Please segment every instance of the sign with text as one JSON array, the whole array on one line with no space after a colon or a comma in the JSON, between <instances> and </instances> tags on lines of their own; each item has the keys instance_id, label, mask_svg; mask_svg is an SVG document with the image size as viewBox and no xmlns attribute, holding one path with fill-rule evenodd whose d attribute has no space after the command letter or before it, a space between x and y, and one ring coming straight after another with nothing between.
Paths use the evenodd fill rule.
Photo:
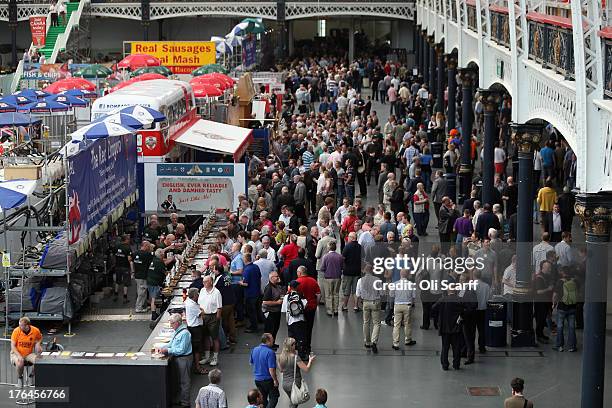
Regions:
<instances>
[{"instance_id":1,"label":"sign with text","mask_svg":"<svg viewBox=\"0 0 612 408\"><path fill-rule=\"evenodd\" d=\"M163 205L166 201L174 203L178 211L186 213L200 213L209 211L212 207L217 208L237 208L238 202L238 195L245 193L245 164L238 163L144 163L145 183L145 212L164 212Z\"/></svg>"},{"instance_id":2,"label":"sign with text","mask_svg":"<svg viewBox=\"0 0 612 408\"><path fill-rule=\"evenodd\" d=\"M131 43L131 54L148 54L160 59L162 65L167 66L175 74L188 74L202 65L211 64L216 62L216 52L214 42L182 41L136 41Z\"/></svg>"},{"instance_id":3,"label":"sign with text","mask_svg":"<svg viewBox=\"0 0 612 408\"><path fill-rule=\"evenodd\" d=\"M75 243L87 235L88 231L121 204L123 200L136 191L136 141L134 135L125 135L118 137L111 137L103 139L97 139L75 155L69 158L69 169L70 179L68 188L69 200L69 244Z\"/></svg>"},{"instance_id":4,"label":"sign with text","mask_svg":"<svg viewBox=\"0 0 612 408\"><path fill-rule=\"evenodd\" d=\"M36 48L40 48L44 47L46 38L46 16L32 16L29 20L32 38L32 42Z\"/></svg>"},{"instance_id":5,"label":"sign with text","mask_svg":"<svg viewBox=\"0 0 612 408\"><path fill-rule=\"evenodd\" d=\"M256 40L254 36L250 36L242 41L243 53L243 59L244 65L246 69L251 69L256 63Z\"/></svg>"},{"instance_id":6,"label":"sign with text","mask_svg":"<svg viewBox=\"0 0 612 408\"><path fill-rule=\"evenodd\" d=\"M24 65L22 77L23 80L38 81L44 81L53 82L58 80L72 77L73 73L89 65L90 64L70 64L66 63L56 64L48 64L30 63Z\"/></svg>"}]
</instances>

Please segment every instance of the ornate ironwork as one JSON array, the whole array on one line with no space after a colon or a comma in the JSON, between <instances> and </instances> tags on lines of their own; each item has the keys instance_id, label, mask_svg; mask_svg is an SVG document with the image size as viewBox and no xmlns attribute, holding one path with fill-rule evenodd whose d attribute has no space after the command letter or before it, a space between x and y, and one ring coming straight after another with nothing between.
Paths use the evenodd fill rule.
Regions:
<instances>
[{"instance_id":1,"label":"ornate ironwork","mask_svg":"<svg viewBox=\"0 0 612 408\"><path fill-rule=\"evenodd\" d=\"M22 4L20 1L17 5L17 21L28 21L30 16L41 15L47 15L49 7L48 4L42 4L42 0L38 0L36 4L28 3L30 4ZM8 21L9 17L8 4L6 3L0 6L0 21Z\"/></svg>"},{"instance_id":2,"label":"ornate ironwork","mask_svg":"<svg viewBox=\"0 0 612 408\"><path fill-rule=\"evenodd\" d=\"M193 16L226 16L249 17L258 17L268 19L276 19L276 2L210 2L160 2L152 1L150 7L150 20L162 19L170 17ZM94 3L91 8L92 16L113 17L128 19L141 20L141 8L139 3L116 3L106 4Z\"/></svg>"},{"instance_id":3,"label":"ornate ironwork","mask_svg":"<svg viewBox=\"0 0 612 408\"><path fill-rule=\"evenodd\" d=\"M502 99L502 95L499 92L489 89L478 88L478 92L480 96L480 100L483 106L485 112L496 112L498 109Z\"/></svg>"},{"instance_id":4,"label":"ornate ironwork","mask_svg":"<svg viewBox=\"0 0 612 408\"><path fill-rule=\"evenodd\" d=\"M467 7L467 22L468 28L472 29L473 31L477 31L477 12L476 7L468 4Z\"/></svg>"},{"instance_id":5,"label":"ornate ironwork","mask_svg":"<svg viewBox=\"0 0 612 408\"><path fill-rule=\"evenodd\" d=\"M508 47L510 47L510 37L509 22L509 18L508 14L501 12L494 11L490 11L491 25L491 38L498 44Z\"/></svg>"},{"instance_id":6,"label":"ornate ironwork","mask_svg":"<svg viewBox=\"0 0 612 408\"><path fill-rule=\"evenodd\" d=\"M607 98L612 98L612 39L607 39L604 43L605 51L604 56L604 60L605 68L604 66L605 73L604 77L606 80L604 84L604 93Z\"/></svg>"},{"instance_id":7,"label":"ornate ironwork","mask_svg":"<svg viewBox=\"0 0 612 408\"><path fill-rule=\"evenodd\" d=\"M356 16L360 15L369 16L376 16L409 20L415 20L415 4L403 2L387 2L382 1L378 2L358 3L350 2L286 2L286 20L302 18L324 16L335 16L339 15Z\"/></svg>"},{"instance_id":8,"label":"ornate ironwork","mask_svg":"<svg viewBox=\"0 0 612 408\"><path fill-rule=\"evenodd\" d=\"M598 235L596 236L606 237L610 235L610 228L612 220L612 209L602 206L594 206L587 204L588 200L584 202L578 201L575 205L575 211L583 223L587 234Z\"/></svg>"},{"instance_id":9,"label":"ornate ironwork","mask_svg":"<svg viewBox=\"0 0 612 408\"><path fill-rule=\"evenodd\" d=\"M572 30L562 27L533 21L529 21L529 58L541 63L544 67L549 68L567 77L574 78L574 64L573 39Z\"/></svg>"},{"instance_id":10,"label":"ornate ironwork","mask_svg":"<svg viewBox=\"0 0 612 408\"><path fill-rule=\"evenodd\" d=\"M541 137L541 133L544 127L543 125L522 124L512 123L511 122L510 127L512 131L512 137L519 149L519 153L529 153L532 157L536 146L540 145Z\"/></svg>"}]
</instances>

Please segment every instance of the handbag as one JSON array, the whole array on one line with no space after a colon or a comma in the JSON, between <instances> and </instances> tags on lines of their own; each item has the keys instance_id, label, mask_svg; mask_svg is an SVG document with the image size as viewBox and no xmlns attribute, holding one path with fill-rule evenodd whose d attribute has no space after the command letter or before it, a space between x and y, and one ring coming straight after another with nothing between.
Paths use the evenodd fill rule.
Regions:
<instances>
[{"instance_id":1,"label":"handbag","mask_svg":"<svg viewBox=\"0 0 612 408\"><path fill-rule=\"evenodd\" d=\"M309 390L307 385L304 379L302 378L300 387L297 386L295 381L297 369L297 353L294 360L294 376L293 383L291 389L291 397L290 395L291 404L298 405L307 402L310 398Z\"/></svg>"}]
</instances>

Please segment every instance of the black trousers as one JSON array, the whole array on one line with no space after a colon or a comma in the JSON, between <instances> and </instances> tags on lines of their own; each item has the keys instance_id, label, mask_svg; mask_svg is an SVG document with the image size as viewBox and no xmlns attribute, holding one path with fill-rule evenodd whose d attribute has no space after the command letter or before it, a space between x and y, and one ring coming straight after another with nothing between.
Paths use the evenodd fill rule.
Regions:
<instances>
[{"instance_id":1,"label":"black trousers","mask_svg":"<svg viewBox=\"0 0 612 408\"><path fill-rule=\"evenodd\" d=\"M281 316L281 312L267 312L267 316L264 323L264 328L265 332L273 334L275 341L274 341L277 345L276 338L280 325Z\"/></svg>"},{"instance_id":2,"label":"black trousers","mask_svg":"<svg viewBox=\"0 0 612 408\"><path fill-rule=\"evenodd\" d=\"M296 204L295 207L295 214L297 218L298 218L301 225L308 225L308 220L306 216L306 212L304 204ZM297 232L291 231L295 234Z\"/></svg>"},{"instance_id":3,"label":"black trousers","mask_svg":"<svg viewBox=\"0 0 612 408\"><path fill-rule=\"evenodd\" d=\"M477 320L475 312L465 313L463 327L464 345L465 345L464 349L468 360L473 361L475 356L475 348L476 322Z\"/></svg>"},{"instance_id":4,"label":"black trousers","mask_svg":"<svg viewBox=\"0 0 612 408\"><path fill-rule=\"evenodd\" d=\"M247 316L249 320L249 329L256 331L258 330L258 323L257 302L257 298L246 298L246 308Z\"/></svg>"},{"instance_id":5,"label":"black trousers","mask_svg":"<svg viewBox=\"0 0 612 408\"><path fill-rule=\"evenodd\" d=\"M439 232L440 241L441 247L441 253L444 254L448 254L450 248L451 234L449 233L445 233Z\"/></svg>"},{"instance_id":6,"label":"black trousers","mask_svg":"<svg viewBox=\"0 0 612 408\"><path fill-rule=\"evenodd\" d=\"M278 402L280 395L278 387L275 387L272 379L261 381L255 381L256 388L261 392L263 399L263 404L264 408L275 408Z\"/></svg>"},{"instance_id":7,"label":"black trousers","mask_svg":"<svg viewBox=\"0 0 612 408\"><path fill-rule=\"evenodd\" d=\"M546 321L548 314L550 311L550 303L546 302L534 302L534 312L536 323L536 337L544 337L544 329L546 326Z\"/></svg>"},{"instance_id":8,"label":"black trousers","mask_svg":"<svg viewBox=\"0 0 612 408\"><path fill-rule=\"evenodd\" d=\"M309 352L307 351L305 346L306 330L306 321L298 321L288 326L288 335L296 340L296 349L299 355L303 360L307 358Z\"/></svg>"},{"instance_id":9,"label":"black trousers","mask_svg":"<svg viewBox=\"0 0 612 408\"><path fill-rule=\"evenodd\" d=\"M314 310L305 310L304 314L306 326L305 337L305 344L306 352L310 354L311 348L312 334L316 313L316 309Z\"/></svg>"},{"instance_id":10,"label":"black trousers","mask_svg":"<svg viewBox=\"0 0 612 408\"><path fill-rule=\"evenodd\" d=\"M459 345L460 336L463 335L460 333L445 333L441 335L442 342L441 363L443 368L449 368L449 363L448 358L449 350L452 346L453 356L453 368L459 368L460 366L461 351Z\"/></svg>"},{"instance_id":11,"label":"black trousers","mask_svg":"<svg viewBox=\"0 0 612 408\"><path fill-rule=\"evenodd\" d=\"M360 194L363 198L367 197L366 175L366 174L365 170L361 173L357 172L357 179L359 186L360 190Z\"/></svg>"},{"instance_id":12,"label":"black trousers","mask_svg":"<svg viewBox=\"0 0 612 408\"><path fill-rule=\"evenodd\" d=\"M486 323L486 310L475 310L476 327L478 331L478 340L479 350L483 350L486 345L485 329Z\"/></svg>"}]
</instances>

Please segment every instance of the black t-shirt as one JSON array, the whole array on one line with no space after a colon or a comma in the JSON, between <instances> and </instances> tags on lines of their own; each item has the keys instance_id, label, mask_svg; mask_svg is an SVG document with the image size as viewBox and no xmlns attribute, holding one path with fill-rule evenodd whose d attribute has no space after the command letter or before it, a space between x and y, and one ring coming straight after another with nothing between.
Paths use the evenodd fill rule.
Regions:
<instances>
[{"instance_id":1,"label":"black t-shirt","mask_svg":"<svg viewBox=\"0 0 612 408\"><path fill-rule=\"evenodd\" d=\"M163 262L157 257L153 257L153 259L149 266L147 273L147 284L150 286L162 286L165 278L166 272L166 268Z\"/></svg>"},{"instance_id":2,"label":"black t-shirt","mask_svg":"<svg viewBox=\"0 0 612 408\"><path fill-rule=\"evenodd\" d=\"M346 245L342 253L344 260L343 271L343 275L348 276L361 276L361 245L356 242L350 242L346 244Z\"/></svg>"},{"instance_id":3,"label":"black t-shirt","mask_svg":"<svg viewBox=\"0 0 612 408\"><path fill-rule=\"evenodd\" d=\"M503 192L503 196L509 197L508 198L506 205L507 214L510 215L514 214L517 210L518 190L518 186L513 185L511 186L506 186Z\"/></svg>"},{"instance_id":4,"label":"black t-shirt","mask_svg":"<svg viewBox=\"0 0 612 408\"><path fill-rule=\"evenodd\" d=\"M128 258L132 256L132 252L129 245L122 243L117 246L115 253L115 259L116 261L115 266L118 268L129 268L130 264Z\"/></svg>"},{"instance_id":5,"label":"black t-shirt","mask_svg":"<svg viewBox=\"0 0 612 408\"><path fill-rule=\"evenodd\" d=\"M160 233L158 229L147 226L144 230L142 239L153 243L159 238Z\"/></svg>"},{"instance_id":6,"label":"black t-shirt","mask_svg":"<svg viewBox=\"0 0 612 408\"><path fill-rule=\"evenodd\" d=\"M224 273L214 278L215 287L221 292L222 302L222 306L232 305L236 303L235 295L232 286L231 278L228 273Z\"/></svg>"},{"instance_id":7,"label":"black t-shirt","mask_svg":"<svg viewBox=\"0 0 612 408\"><path fill-rule=\"evenodd\" d=\"M136 252L133 260L134 264L135 272L135 279L146 279L148 269L152 260L153 256L150 252L140 250Z\"/></svg>"},{"instance_id":8,"label":"black t-shirt","mask_svg":"<svg viewBox=\"0 0 612 408\"><path fill-rule=\"evenodd\" d=\"M270 283L265 287L263 294L262 301L276 301L282 298L286 294L286 289L281 285L274 285ZM281 305L262 305L263 312L281 312Z\"/></svg>"}]
</instances>

